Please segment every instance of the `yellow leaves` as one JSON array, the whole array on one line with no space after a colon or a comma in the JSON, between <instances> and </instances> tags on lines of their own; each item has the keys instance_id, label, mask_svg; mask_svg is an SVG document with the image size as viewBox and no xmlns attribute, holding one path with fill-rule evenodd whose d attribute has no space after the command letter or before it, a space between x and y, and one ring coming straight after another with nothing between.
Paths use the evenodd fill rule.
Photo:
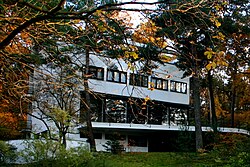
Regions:
<instances>
[{"instance_id":1,"label":"yellow leaves","mask_svg":"<svg viewBox=\"0 0 250 167\"><path fill-rule=\"evenodd\" d=\"M102 10L98 10L94 13L99 16L102 14Z\"/></svg>"},{"instance_id":2,"label":"yellow leaves","mask_svg":"<svg viewBox=\"0 0 250 167\"><path fill-rule=\"evenodd\" d=\"M205 67L208 71L212 69L214 69L218 66L228 66L228 65L225 60L225 55L224 51L219 51L215 52L210 48L208 48L207 51L204 52L204 54L207 58L209 61L208 63Z\"/></svg>"},{"instance_id":3,"label":"yellow leaves","mask_svg":"<svg viewBox=\"0 0 250 167\"><path fill-rule=\"evenodd\" d=\"M221 23L217 20L215 20L215 23L216 27L220 27L221 25Z\"/></svg>"},{"instance_id":4,"label":"yellow leaves","mask_svg":"<svg viewBox=\"0 0 250 167\"><path fill-rule=\"evenodd\" d=\"M222 106L220 101L218 95L215 95L214 99L216 111L216 115L218 118L223 117L227 116L226 115L226 111L222 109Z\"/></svg>"},{"instance_id":5,"label":"yellow leaves","mask_svg":"<svg viewBox=\"0 0 250 167\"><path fill-rule=\"evenodd\" d=\"M160 48L166 48L168 45L168 43L164 41L162 42L158 42L159 41L160 41L159 37L157 40L158 45Z\"/></svg>"},{"instance_id":6,"label":"yellow leaves","mask_svg":"<svg viewBox=\"0 0 250 167\"><path fill-rule=\"evenodd\" d=\"M214 18L210 18L210 21L214 23L217 28L221 26L221 24L218 20L217 18L213 17Z\"/></svg>"},{"instance_id":7,"label":"yellow leaves","mask_svg":"<svg viewBox=\"0 0 250 167\"><path fill-rule=\"evenodd\" d=\"M176 59L176 57L177 56L173 55L170 56L166 54L163 54L159 56L159 59L163 62L167 63L171 61Z\"/></svg>"},{"instance_id":8,"label":"yellow leaves","mask_svg":"<svg viewBox=\"0 0 250 167\"><path fill-rule=\"evenodd\" d=\"M220 32L217 33L219 34L212 37L220 40L224 40L225 39L225 35Z\"/></svg>"},{"instance_id":9,"label":"yellow leaves","mask_svg":"<svg viewBox=\"0 0 250 167\"><path fill-rule=\"evenodd\" d=\"M75 20L73 20L74 25L75 24L79 24L81 20L77 19Z\"/></svg>"},{"instance_id":10,"label":"yellow leaves","mask_svg":"<svg viewBox=\"0 0 250 167\"><path fill-rule=\"evenodd\" d=\"M146 102L150 100L149 96L146 96L144 99L145 103Z\"/></svg>"},{"instance_id":11,"label":"yellow leaves","mask_svg":"<svg viewBox=\"0 0 250 167\"><path fill-rule=\"evenodd\" d=\"M207 63L206 68L208 71L212 69L215 69L217 65L216 64L215 62L212 62L208 64Z\"/></svg>"},{"instance_id":12,"label":"yellow leaves","mask_svg":"<svg viewBox=\"0 0 250 167\"><path fill-rule=\"evenodd\" d=\"M207 52L206 50L204 53L205 56L207 56L207 59L211 59L213 56L213 54L215 54L210 47Z\"/></svg>"},{"instance_id":13,"label":"yellow leaves","mask_svg":"<svg viewBox=\"0 0 250 167\"><path fill-rule=\"evenodd\" d=\"M150 87L147 89L153 91L155 86L156 85L152 82L149 82Z\"/></svg>"},{"instance_id":14,"label":"yellow leaves","mask_svg":"<svg viewBox=\"0 0 250 167\"><path fill-rule=\"evenodd\" d=\"M139 58L138 54L137 53L132 51L133 52L127 51L125 51L125 57L127 58L131 58L135 59L135 60Z\"/></svg>"}]
</instances>

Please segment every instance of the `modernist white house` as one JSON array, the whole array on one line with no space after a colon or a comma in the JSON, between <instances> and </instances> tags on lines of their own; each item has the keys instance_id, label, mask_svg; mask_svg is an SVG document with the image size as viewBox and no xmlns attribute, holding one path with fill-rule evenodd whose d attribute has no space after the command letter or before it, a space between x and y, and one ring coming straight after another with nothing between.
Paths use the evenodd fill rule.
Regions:
<instances>
[{"instance_id":1,"label":"modernist white house","mask_svg":"<svg viewBox=\"0 0 250 167\"><path fill-rule=\"evenodd\" d=\"M195 131L194 126L189 126L190 92L190 77L183 78L183 71L180 71L177 67L172 64L154 64L155 68L149 74L140 72L141 65L138 61L135 68L131 68L122 60L93 55L91 53L90 58L90 72L91 77L87 80L91 91L91 117L97 151L105 151L104 144L111 139L113 135L119 136L119 140L126 152L141 152L164 151L174 150L171 142L175 139L176 132L185 130L190 131ZM32 113L35 117L29 115L28 120L32 125L32 134L43 135L47 134L48 130L57 133L54 122L39 111L39 102L33 102L32 107ZM75 125L68 129L67 140L84 142L87 143L86 124L75 117L72 121ZM75 91L79 96L74 97L70 104L75 111L78 118L82 117L80 110L83 104L79 99L80 96L84 97L85 93L83 84L78 84L80 80L76 80L77 86ZM53 69L50 65L39 67L39 69L34 74L34 79L33 84L35 95L39 88L38 84L41 87L45 86L42 80L37 80L36 76L40 75L53 77ZM52 91L47 89L40 91L42 101L52 104L56 102L56 97L46 96L45 91ZM239 129L227 128L219 128L218 131L226 132L241 133L250 135L248 131ZM77 55L74 60L77 64L86 62L80 57L83 55ZM211 127L202 127L202 131L211 131ZM52 73L48 74L48 70ZM77 72L81 76L81 72Z\"/></svg>"},{"instance_id":2,"label":"modernist white house","mask_svg":"<svg viewBox=\"0 0 250 167\"><path fill-rule=\"evenodd\" d=\"M155 63L158 68L152 69L151 75L144 73L140 73L140 63L138 63L136 68L129 68L127 64L121 60L106 58L94 55L90 55L90 70L91 78L88 80L90 89L93 93L91 94L92 123L97 151L102 151L106 150L103 146L110 137L115 134L120 136L121 143L124 147L125 151L130 152L167 151L168 149L169 130L180 130L183 126L188 124L189 105L190 97L189 77L183 78L183 72L179 70L176 66L169 64L164 65ZM53 131L54 123L47 120L46 116L43 117L37 108L38 104L34 103L32 107L32 114L38 117L28 117L32 124L32 130L33 134L43 134L47 133L48 128ZM75 127L70 129L67 135L68 140L85 141L87 140L84 129L86 124L77 123ZM76 110L81 108L81 102L77 99L74 103ZM79 85L78 92L82 97L84 94L84 87ZM46 71L50 70L49 66L40 68L44 71L42 75L46 75ZM36 91L36 85L42 82L36 80L34 86L34 91ZM53 97L50 97L50 103L53 103ZM36 119L39 117L44 119L42 120ZM78 116L81 116L80 111ZM47 126L43 123L46 122ZM43 97L47 99L48 97Z\"/></svg>"}]
</instances>

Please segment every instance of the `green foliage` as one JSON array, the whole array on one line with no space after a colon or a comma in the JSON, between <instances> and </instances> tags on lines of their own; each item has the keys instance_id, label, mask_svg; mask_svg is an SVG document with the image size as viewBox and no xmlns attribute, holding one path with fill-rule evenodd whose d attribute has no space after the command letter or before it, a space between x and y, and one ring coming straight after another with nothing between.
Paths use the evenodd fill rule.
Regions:
<instances>
[{"instance_id":1,"label":"green foliage","mask_svg":"<svg viewBox=\"0 0 250 167\"><path fill-rule=\"evenodd\" d=\"M16 154L15 156L14 150L15 148L13 146L8 144L4 141L0 141L0 166L8 162L10 162L16 159Z\"/></svg>"},{"instance_id":2,"label":"green foliage","mask_svg":"<svg viewBox=\"0 0 250 167\"><path fill-rule=\"evenodd\" d=\"M81 146L73 148L66 149L58 142L57 142L50 140L34 140L32 141L28 141L27 145L28 147L24 150L19 153L22 158L27 162L27 166L44 166L42 167L51 166L58 166L62 167L67 166L85 166L85 165L89 160L93 158L91 153L87 151L87 149L83 146Z\"/></svg>"},{"instance_id":3,"label":"green foliage","mask_svg":"<svg viewBox=\"0 0 250 167\"><path fill-rule=\"evenodd\" d=\"M119 137L115 135L113 135L111 139L106 142L105 145L102 146L105 147L106 151L110 152L114 154L120 154L123 150L124 149L123 145L121 145L118 139L119 139Z\"/></svg>"},{"instance_id":4,"label":"green foliage","mask_svg":"<svg viewBox=\"0 0 250 167\"><path fill-rule=\"evenodd\" d=\"M217 161L224 161L228 163L224 166L242 167L246 167L249 166L250 162L250 138L247 136L236 134L221 134L223 135L218 135L214 147L213 151L210 153L213 154Z\"/></svg>"},{"instance_id":5,"label":"green foliage","mask_svg":"<svg viewBox=\"0 0 250 167\"><path fill-rule=\"evenodd\" d=\"M178 135L176 139L176 146L178 151L185 152L195 152L195 138L194 133L191 132L186 130L187 131L182 131L178 133Z\"/></svg>"},{"instance_id":6,"label":"green foliage","mask_svg":"<svg viewBox=\"0 0 250 167\"><path fill-rule=\"evenodd\" d=\"M248 152L249 153L245 152L241 152L236 155L237 156L230 157L229 162L228 166L227 164L226 167L249 167L250 161L250 153Z\"/></svg>"},{"instance_id":7,"label":"green foliage","mask_svg":"<svg viewBox=\"0 0 250 167\"><path fill-rule=\"evenodd\" d=\"M214 157L212 157L208 154L187 153L179 152L178 153L172 152L159 152L141 153L135 152L137 153L127 153L116 155L105 154L101 154L101 157L97 156L96 159L92 160L88 164L89 167L103 166L108 167L115 167L119 166L126 167L190 167L188 166L197 167L212 167L221 166L224 164L221 162L216 162L214 161Z\"/></svg>"}]
</instances>

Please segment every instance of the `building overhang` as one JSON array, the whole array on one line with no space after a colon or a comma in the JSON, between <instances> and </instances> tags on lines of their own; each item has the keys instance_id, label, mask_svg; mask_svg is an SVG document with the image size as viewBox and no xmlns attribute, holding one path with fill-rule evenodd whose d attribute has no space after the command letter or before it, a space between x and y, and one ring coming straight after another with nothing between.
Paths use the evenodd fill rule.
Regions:
<instances>
[{"instance_id":1,"label":"building overhang","mask_svg":"<svg viewBox=\"0 0 250 167\"><path fill-rule=\"evenodd\" d=\"M140 132L144 133L151 132L172 131L187 131L194 132L195 130L195 126L175 125L162 125L144 124L140 124L122 123L118 123L100 122L92 122L92 126L94 131L109 132L117 131L136 132ZM220 132L231 133L239 133L247 135L250 135L250 132L246 130L242 129L234 128L218 127L218 131ZM210 127L202 127L202 131L205 132L211 132L214 130ZM83 129L87 127L85 126L81 126L77 128L79 129Z\"/></svg>"}]
</instances>

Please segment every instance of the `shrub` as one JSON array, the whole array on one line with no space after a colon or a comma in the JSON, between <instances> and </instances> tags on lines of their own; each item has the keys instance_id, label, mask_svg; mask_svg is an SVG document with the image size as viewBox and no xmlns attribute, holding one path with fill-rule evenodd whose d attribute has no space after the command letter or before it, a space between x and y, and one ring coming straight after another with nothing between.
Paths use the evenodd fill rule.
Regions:
<instances>
[{"instance_id":1,"label":"shrub","mask_svg":"<svg viewBox=\"0 0 250 167\"><path fill-rule=\"evenodd\" d=\"M6 164L6 163L14 161L16 159L16 155L14 151L16 148L13 146L9 144L4 141L0 141L0 165Z\"/></svg>"},{"instance_id":2,"label":"shrub","mask_svg":"<svg viewBox=\"0 0 250 167\"><path fill-rule=\"evenodd\" d=\"M106 142L105 145L102 146L105 147L106 151L110 152L114 154L119 154L124 150L124 146L120 144L119 139L119 135L115 134L111 137L111 139Z\"/></svg>"},{"instance_id":3,"label":"shrub","mask_svg":"<svg viewBox=\"0 0 250 167\"><path fill-rule=\"evenodd\" d=\"M250 166L250 153L245 152L241 152L236 155L237 156L230 157L229 162L230 165L228 166L233 167L245 167Z\"/></svg>"},{"instance_id":4,"label":"shrub","mask_svg":"<svg viewBox=\"0 0 250 167\"><path fill-rule=\"evenodd\" d=\"M231 134L227 133L229 134L221 134L218 139L218 141L219 142L215 143L214 148L212 152L214 154L221 159L226 161L227 163L228 161L228 166L237 167L245 167L249 166L250 162L250 138L247 136L242 135L238 134Z\"/></svg>"},{"instance_id":5,"label":"shrub","mask_svg":"<svg viewBox=\"0 0 250 167\"><path fill-rule=\"evenodd\" d=\"M20 155L28 165L33 166L44 166L42 167L51 166L55 166L55 167L59 166L63 167L64 166L70 167L71 166L77 167L78 166L82 166L87 163L91 158L92 160L92 154L83 146L72 148L67 149L62 146L59 142L57 142L50 140L31 140L33 141L28 141L27 146L27 148L23 150L19 153Z\"/></svg>"}]
</instances>

